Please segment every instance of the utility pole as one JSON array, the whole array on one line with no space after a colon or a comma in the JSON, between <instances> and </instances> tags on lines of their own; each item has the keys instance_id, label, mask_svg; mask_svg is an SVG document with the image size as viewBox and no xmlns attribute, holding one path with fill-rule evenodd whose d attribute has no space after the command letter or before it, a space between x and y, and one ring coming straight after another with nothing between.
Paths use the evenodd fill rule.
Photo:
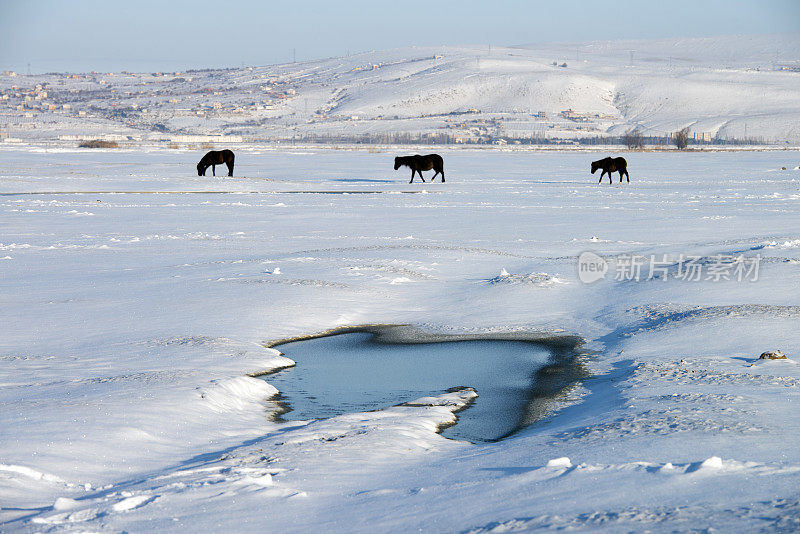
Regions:
<instances>
[{"instance_id":1,"label":"utility pole","mask_svg":"<svg viewBox=\"0 0 800 534\"><path fill-rule=\"evenodd\" d=\"M296 50L297 49L293 48L293 58L292 63L296 63Z\"/></svg>"}]
</instances>

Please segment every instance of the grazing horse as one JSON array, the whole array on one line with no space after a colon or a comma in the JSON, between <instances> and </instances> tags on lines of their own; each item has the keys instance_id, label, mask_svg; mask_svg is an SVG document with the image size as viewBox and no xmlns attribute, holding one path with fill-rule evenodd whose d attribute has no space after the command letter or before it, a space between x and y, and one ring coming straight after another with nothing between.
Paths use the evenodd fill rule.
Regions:
<instances>
[{"instance_id":1,"label":"grazing horse","mask_svg":"<svg viewBox=\"0 0 800 534\"><path fill-rule=\"evenodd\" d=\"M234 161L234 153L230 150L226 149L219 151L210 151L203 157L197 165L198 176L204 176L207 169L210 165L212 168L212 175L215 176L215 166L217 165L226 164L228 168L228 176L233 177Z\"/></svg>"},{"instance_id":2,"label":"grazing horse","mask_svg":"<svg viewBox=\"0 0 800 534\"><path fill-rule=\"evenodd\" d=\"M416 173L419 173L420 179L425 183L422 172L432 169L436 171L431 179L431 183L435 179L436 175L441 174L441 180L444 184L445 178L443 168L443 158L437 154L426 155L401 156L395 158L394 169L397 170L402 166L406 166L412 169L412 175L409 183L413 183L413 180Z\"/></svg>"},{"instance_id":3,"label":"grazing horse","mask_svg":"<svg viewBox=\"0 0 800 534\"><path fill-rule=\"evenodd\" d=\"M628 184L630 181L627 169L627 163L625 159L621 157L615 158L608 157L591 163L591 173L594 174L599 167L602 171L598 184L602 182L603 177L607 172L609 175L609 183L612 184L612 172L619 172L620 178L620 184L622 181L623 174L626 176Z\"/></svg>"}]
</instances>

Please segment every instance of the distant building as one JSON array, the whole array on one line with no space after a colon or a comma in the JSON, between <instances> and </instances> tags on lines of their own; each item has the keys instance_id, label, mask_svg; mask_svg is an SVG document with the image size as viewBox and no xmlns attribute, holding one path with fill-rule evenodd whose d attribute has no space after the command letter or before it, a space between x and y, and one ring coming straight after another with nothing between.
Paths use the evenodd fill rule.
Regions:
<instances>
[{"instance_id":1,"label":"distant building","mask_svg":"<svg viewBox=\"0 0 800 534\"><path fill-rule=\"evenodd\" d=\"M562 117L572 121L581 122L587 122L590 118L585 114L579 113L570 108L569 110L563 110L560 114Z\"/></svg>"},{"instance_id":2,"label":"distant building","mask_svg":"<svg viewBox=\"0 0 800 534\"><path fill-rule=\"evenodd\" d=\"M59 135L58 139L62 141L89 141L97 139L98 135ZM110 141L126 141L130 139L127 135L115 134L107 133L102 135L103 140Z\"/></svg>"}]
</instances>

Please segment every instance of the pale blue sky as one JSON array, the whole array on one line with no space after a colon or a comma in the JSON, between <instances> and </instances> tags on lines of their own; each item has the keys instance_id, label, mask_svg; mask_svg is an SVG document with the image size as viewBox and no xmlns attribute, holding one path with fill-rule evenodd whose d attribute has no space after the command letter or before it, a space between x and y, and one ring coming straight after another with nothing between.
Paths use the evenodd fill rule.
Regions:
<instances>
[{"instance_id":1,"label":"pale blue sky","mask_svg":"<svg viewBox=\"0 0 800 534\"><path fill-rule=\"evenodd\" d=\"M557 1L483 0L328 1L184 0L0 0L0 68L25 72L29 62L32 72L110 70L150 71L269 64L291 61L294 53L298 61L342 55L357 52L414 45L490 44L498 46L541 42L800 32L800 0L671 0Z\"/></svg>"}]
</instances>

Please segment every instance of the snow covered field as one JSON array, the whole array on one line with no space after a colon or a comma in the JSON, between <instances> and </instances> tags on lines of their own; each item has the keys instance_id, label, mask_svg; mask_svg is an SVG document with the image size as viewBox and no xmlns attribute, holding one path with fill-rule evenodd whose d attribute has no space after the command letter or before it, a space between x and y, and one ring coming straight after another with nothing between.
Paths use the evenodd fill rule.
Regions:
<instances>
[{"instance_id":1,"label":"snow covered field","mask_svg":"<svg viewBox=\"0 0 800 534\"><path fill-rule=\"evenodd\" d=\"M198 152L54 149L2 146L0 185L0 531L231 531L413 531L479 532L579 528L619 531L790 531L800 529L800 367L800 152L628 153L631 184L598 185L589 163L608 153L442 150L448 183L407 184L411 172L391 170L397 150L369 151L239 149L234 178L194 176ZM473 394L433 392L423 402L318 421L275 423L270 381L247 376L292 364L265 342L365 323L410 323L426 331L453 334L521 332L583 337L590 377L552 406L550 416L502 442L475 444L447 439L435 433ZM587 250L614 260L604 280L588 285L579 281L577 256ZM638 280L623 266L632 253L647 259ZM782 349L789 361L757 361L762 351ZM737 257L752 267L739 282L732 267ZM701 270L700 281L685 276L686 259Z\"/></svg>"}]
</instances>

